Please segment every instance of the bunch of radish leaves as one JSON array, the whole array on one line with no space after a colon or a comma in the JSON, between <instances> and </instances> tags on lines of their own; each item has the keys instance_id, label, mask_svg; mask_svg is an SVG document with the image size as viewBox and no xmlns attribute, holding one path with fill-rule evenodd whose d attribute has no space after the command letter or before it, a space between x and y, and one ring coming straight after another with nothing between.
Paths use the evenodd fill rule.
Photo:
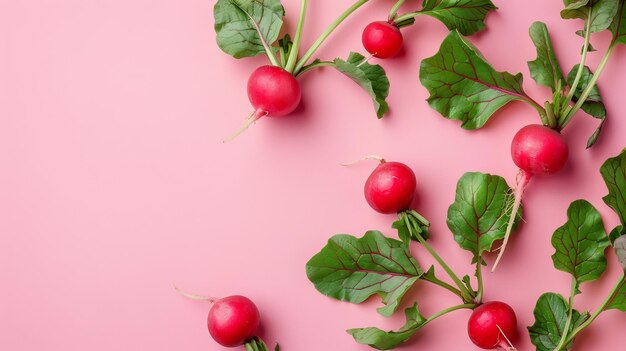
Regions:
<instances>
[{"instance_id":1,"label":"bunch of radish leaves","mask_svg":"<svg viewBox=\"0 0 626 351\"><path fill-rule=\"evenodd\" d=\"M473 309L481 304L483 295L482 268L485 264L483 254L492 250L495 242L503 238L508 220L511 203L510 188L502 177L480 173L465 173L457 184L455 202L448 208L447 223L454 239L461 248L470 252L477 288L474 289L469 275L460 276L455 273L429 243L428 221L411 209L400 213L399 218L392 226L398 231L399 240L387 237L379 231L369 231L362 237L343 234L333 236L322 250L309 260L306 266L307 276L319 292L332 298L358 304L375 295L380 296L383 304L377 311L388 318L398 309L407 291L417 284L424 282L434 284L458 296L460 303L427 317L420 313L417 302L405 310L406 324L397 331L386 331L373 327L351 329L347 331L359 343L383 350L392 349L408 340L431 321L453 311L461 309ZM434 266L424 269L409 249L410 241L416 241L426 249L453 284L440 279L440 273Z\"/></svg>"},{"instance_id":2,"label":"bunch of radish leaves","mask_svg":"<svg viewBox=\"0 0 626 351\"><path fill-rule=\"evenodd\" d=\"M567 212L567 222L555 231L551 242L556 251L552 257L555 268L570 274L572 278L571 293L568 299L557 293L545 293L538 300L534 309L535 323L528 328L532 342L538 351L558 351L571 349L576 336L593 322L602 312L613 309L626 312L626 278L623 273L606 298L594 312L580 312L574 308L575 297L582 292L579 288L581 284L599 279L607 267L606 248L611 246L622 269L626 270L626 149L618 156L607 160L600 169L610 193L602 199L618 214L621 223L607 235L599 212L586 200L573 201Z\"/></svg>"},{"instance_id":3,"label":"bunch of radish leaves","mask_svg":"<svg viewBox=\"0 0 626 351\"><path fill-rule=\"evenodd\" d=\"M279 0L218 0L214 8L215 28L218 46L226 53L236 58L250 57L265 54L272 65L282 68L296 77L315 68L328 66L334 67L353 80L367 92L372 99L377 117L382 118L388 110L386 99L389 93L389 81L381 65L368 64L368 58L352 51L345 59L322 60L314 57L317 50L343 21L370 0L359 0L354 3L341 14L324 30L313 44L301 56L300 51L307 5L307 0L302 0L300 12L295 34L280 36L283 26L284 8ZM439 1L425 0L421 10L403 15L402 20L405 26L413 23L415 16L428 15L438 19L451 29L457 29L468 35L483 29L485 15L496 7L488 0L451 0ZM400 0L395 11L403 4L405 0Z\"/></svg>"},{"instance_id":4,"label":"bunch of radish leaves","mask_svg":"<svg viewBox=\"0 0 626 351\"><path fill-rule=\"evenodd\" d=\"M523 78L521 73L514 74L496 71L474 46L457 31L452 31L443 42L438 53L422 62L420 69L420 80L430 93L428 100L431 107L447 118L460 121L463 129L477 129L483 127L493 114L511 101L524 101L537 110L543 124L559 131L565 127L579 109L600 120L599 126L588 140L587 147L593 146L601 132L607 112L603 103L596 83L616 47L620 44L626 44L626 17L625 0L564 0L564 9L560 12L563 19L579 19L584 21L584 26L575 33L583 38L580 63L571 68L568 74L564 74L557 59L550 37L547 26L540 22L533 23L530 29L530 36L537 50L537 58L527 63L531 76L537 84L548 87L552 90L552 99L541 104L527 94L523 88ZM586 65L588 54L596 50L591 43L591 34L609 30L612 35L601 61L594 71Z\"/></svg>"}]
</instances>

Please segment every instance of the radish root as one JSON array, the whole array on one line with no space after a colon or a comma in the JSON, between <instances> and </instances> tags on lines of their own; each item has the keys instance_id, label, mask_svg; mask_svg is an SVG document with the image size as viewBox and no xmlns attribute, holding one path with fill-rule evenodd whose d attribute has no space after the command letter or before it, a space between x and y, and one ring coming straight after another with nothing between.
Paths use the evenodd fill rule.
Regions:
<instances>
[{"instance_id":1,"label":"radish root","mask_svg":"<svg viewBox=\"0 0 626 351\"><path fill-rule=\"evenodd\" d=\"M244 123L240 129L222 142L227 143L231 141L248 129L248 128L260 118L268 115L268 112L261 109L257 109L257 110L251 113L246 119Z\"/></svg>"},{"instance_id":2,"label":"radish root","mask_svg":"<svg viewBox=\"0 0 626 351\"><path fill-rule=\"evenodd\" d=\"M525 189L530 180L532 175L525 171L521 170L521 175L517 181L517 186L515 191L515 195L513 205L505 234L502 245L499 249L499 253L493 266L491 272L494 272L498 265L503 255L507 245L513 226L517 217L517 215L521 202L522 197Z\"/></svg>"},{"instance_id":3,"label":"radish root","mask_svg":"<svg viewBox=\"0 0 626 351\"><path fill-rule=\"evenodd\" d=\"M218 300L216 298L202 295L192 294L180 289L175 285L174 284L174 289L182 296L189 299L193 300L202 301L208 301L209 303L213 303Z\"/></svg>"}]
</instances>

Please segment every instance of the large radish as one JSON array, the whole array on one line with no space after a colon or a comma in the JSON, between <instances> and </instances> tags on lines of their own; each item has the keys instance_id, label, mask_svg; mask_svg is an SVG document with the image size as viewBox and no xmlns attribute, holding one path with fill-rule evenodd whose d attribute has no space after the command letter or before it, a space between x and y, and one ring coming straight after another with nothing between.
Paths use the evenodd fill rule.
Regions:
<instances>
[{"instance_id":1,"label":"large radish","mask_svg":"<svg viewBox=\"0 0 626 351\"><path fill-rule=\"evenodd\" d=\"M517 333L517 319L513 309L508 305L502 302L496 301L490 301L481 305L474 310L468 322L468 334L472 342L477 346L484 349L516 350L511 345L510 339L514 338Z\"/></svg>"},{"instance_id":2,"label":"large radish","mask_svg":"<svg viewBox=\"0 0 626 351\"><path fill-rule=\"evenodd\" d=\"M510 235L519 209L524 191L529 182L534 175L551 175L561 170L567 161L568 157L568 147L561 134L554 130L541 125L528 125L519 130L514 137L511 147L511 155L515 164L520 168L520 175L518 179L514 197L514 201L510 217L503 242L496 260L491 271L495 270L504 253Z\"/></svg>"},{"instance_id":3,"label":"large radish","mask_svg":"<svg viewBox=\"0 0 626 351\"><path fill-rule=\"evenodd\" d=\"M294 111L299 105L301 98L301 91L299 83L293 75L284 69L276 66L266 65L258 68L253 72L249 78L247 86L247 92L250 102L255 110L245 121L241 128L231 136L224 141L227 142L233 139L242 133L252 124L260 118L265 116L272 117L279 117L287 115Z\"/></svg>"}]
</instances>

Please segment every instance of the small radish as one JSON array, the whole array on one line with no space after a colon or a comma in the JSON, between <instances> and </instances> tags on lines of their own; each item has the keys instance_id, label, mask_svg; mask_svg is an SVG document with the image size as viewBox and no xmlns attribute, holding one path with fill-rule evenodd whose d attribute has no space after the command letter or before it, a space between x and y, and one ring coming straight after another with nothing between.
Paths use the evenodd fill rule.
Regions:
<instances>
[{"instance_id":1,"label":"small radish","mask_svg":"<svg viewBox=\"0 0 626 351\"><path fill-rule=\"evenodd\" d=\"M299 83L292 74L280 67L269 65L258 67L249 78L247 86L247 94L252 105L255 110L246 120L241 128L224 142L228 142L242 133L252 124L260 118L265 116L272 117L279 117L287 115L294 111L299 105L301 98L301 91Z\"/></svg>"},{"instance_id":2,"label":"small radish","mask_svg":"<svg viewBox=\"0 0 626 351\"><path fill-rule=\"evenodd\" d=\"M403 44L403 37L398 27L393 23L382 21L376 21L378 22L373 22L366 26L362 35L362 41L365 48L372 56L383 59L392 57L398 54L402 48Z\"/></svg>"},{"instance_id":3,"label":"small radish","mask_svg":"<svg viewBox=\"0 0 626 351\"><path fill-rule=\"evenodd\" d=\"M481 305L474 310L468 321L468 335L472 342L477 346L484 349L492 349L515 350L510 343L510 339L514 338L517 332L517 318L512 308L508 305L502 302L496 301L491 301Z\"/></svg>"},{"instance_id":4,"label":"small radish","mask_svg":"<svg viewBox=\"0 0 626 351\"><path fill-rule=\"evenodd\" d=\"M365 197L369 205L375 210L384 214L398 213L409 208L414 197L416 189L416 178L414 173L407 165L397 162L387 162L383 159L379 159L380 163L368 178L365 184L364 191Z\"/></svg>"},{"instance_id":5,"label":"small radish","mask_svg":"<svg viewBox=\"0 0 626 351\"><path fill-rule=\"evenodd\" d=\"M507 227L504 239L497 258L492 269L492 273L495 270L504 252L517 214L520 206L523 193L530 180L533 175L551 175L562 169L568 158L568 147L561 134L554 130L541 125L528 125L519 130L513 139L511 147L511 154L514 162L520 169L520 176L518 180L511 215Z\"/></svg>"},{"instance_id":6,"label":"small radish","mask_svg":"<svg viewBox=\"0 0 626 351\"><path fill-rule=\"evenodd\" d=\"M209 332L213 339L219 344L225 347L235 347L243 345L250 341L254 338L258 331L260 323L260 315L256 306L251 300L246 297L238 295L229 296L224 298L218 299L210 297L190 294L176 288L179 293L185 297L195 300L202 300L207 301L212 304L208 314L207 323Z\"/></svg>"}]
</instances>

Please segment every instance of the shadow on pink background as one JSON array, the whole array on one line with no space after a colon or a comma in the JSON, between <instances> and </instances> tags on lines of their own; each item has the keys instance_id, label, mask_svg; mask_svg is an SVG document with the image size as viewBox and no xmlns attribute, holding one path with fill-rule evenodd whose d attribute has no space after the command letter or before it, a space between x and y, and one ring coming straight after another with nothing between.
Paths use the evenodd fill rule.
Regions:
<instances>
[{"instance_id":1,"label":"shadow on pink background","mask_svg":"<svg viewBox=\"0 0 626 351\"><path fill-rule=\"evenodd\" d=\"M509 105L482 131L468 132L429 109L425 101L427 93L418 80L419 60L434 54L447 32L443 24L426 17L405 32L406 51L398 58L382 62L391 80L389 117L377 121L369 97L347 78L329 68L302 76L303 106L290 118L262 120L232 144L220 142L238 127L251 110L244 90L248 74L265 59L234 60L217 49L212 28L212 1L140 0L86 0L26 1L0 0L0 289L0 350L222 350L208 336L205 321L208 306L180 298L171 287L175 283L190 291L220 296L244 293L260 306L266 341L279 340L284 351L367 350L343 331L353 327L376 326L390 330L403 323L402 313L389 320L377 314L378 298L360 306L334 301L319 294L307 280L303 265L335 232L361 235L368 229L379 229L390 235L393 217L376 214L365 203L361 187L374 165L366 163L347 169L338 164L374 153L409 164L418 175L419 210L432 221L432 243L458 272L472 273L469 253L459 250L445 224L446 209L453 201L456 181L466 170L503 174L511 184L517 172L509 156L509 140L521 126L540 121L534 110L520 102ZM515 235L497 273L486 275L486 298L506 301L517 310L521 335L514 341L519 350L532 350L525 328L533 322L532 307L542 291L569 293L569 276L552 268L550 234L565 221L567 204L578 198L588 199L602 212L608 229L618 220L600 199L606 192L598 170L602 162L624 148L626 49L619 47L599 83L610 115L600 143L588 152L583 146L598 122L580 113L565 133L572 153L567 169L551 179L536 179L526 193L526 225ZM548 90L534 86L525 63L536 56L526 30L535 19L548 22L564 71L576 63L582 40L574 34L581 22L560 20L561 1L499 1L500 12L488 16L488 31L471 38L497 69L524 73L528 92L542 101L549 97ZM431 323L406 349L475 350L465 332L469 311L461 311ZM393 0L369 3L340 29L318 55L326 60L363 50L360 43L361 30L369 21L385 19ZM626 315L607 311L577 340L576 349L613 350L623 348L620 333L625 327ZM310 3L304 40L308 46L338 13L349 5L347 1L318 1ZM576 303L581 310L597 307L620 273L613 262L601 282L587 284ZM425 315L456 302L453 296L419 283L404 304L416 298ZM284 0L290 29L294 28L300 1ZM431 262L420 248L414 248L424 268ZM605 47L607 35L593 38L594 47ZM600 54L589 57L595 67Z\"/></svg>"}]
</instances>

